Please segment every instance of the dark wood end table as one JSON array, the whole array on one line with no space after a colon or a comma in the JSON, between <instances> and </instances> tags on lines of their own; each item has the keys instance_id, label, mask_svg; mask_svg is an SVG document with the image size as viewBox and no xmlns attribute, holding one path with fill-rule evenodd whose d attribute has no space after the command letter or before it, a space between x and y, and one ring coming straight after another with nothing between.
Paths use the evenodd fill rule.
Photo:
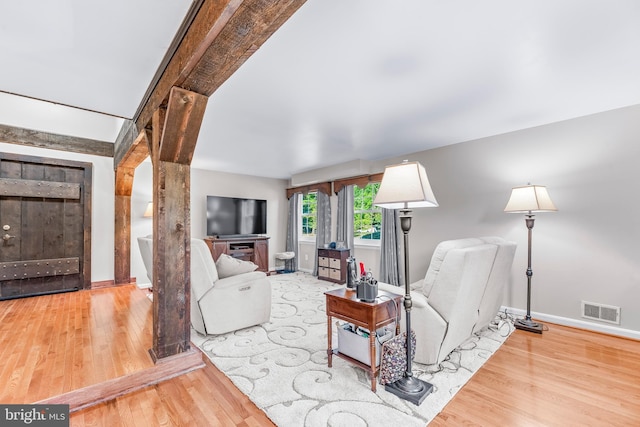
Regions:
<instances>
[{"instance_id":1,"label":"dark wood end table","mask_svg":"<svg viewBox=\"0 0 640 427\"><path fill-rule=\"evenodd\" d=\"M328 343L327 353L328 357L328 367L332 367L332 358L334 354L362 368L370 374L372 391L376 392L376 376L378 372L378 366L376 366L376 349L375 342L376 338L375 331L384 326L396 321L396 334L399 334L399 312L402 306L402 296L383 291L378 291L378 296L375 301L370 303L361 301L356 297L356 291L346 288L339 288L325 292L326 300ZM332 317L337 318L369 330L370 352L370 366L339 352L339 348L335 352L332 348Z\"/></svg>"}]
</instances>

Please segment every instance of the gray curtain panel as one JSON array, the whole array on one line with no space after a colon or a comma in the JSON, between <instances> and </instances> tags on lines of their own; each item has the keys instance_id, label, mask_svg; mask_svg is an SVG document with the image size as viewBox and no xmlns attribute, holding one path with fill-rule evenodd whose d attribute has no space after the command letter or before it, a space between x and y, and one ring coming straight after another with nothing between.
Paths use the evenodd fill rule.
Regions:
<instances>
[{"instance_id":1,"label":"gray curtain panel","mask_svg":"<svg viewBox=\"0 0 640 427\"><path fill-rule=\"evenodd\" d=\"M381 249L380 268L380 276L378 280L382 282L398 286L404 286L404 268L403 243L403 235L400 226L398 210L382 208L382 213Z\"/></svg>"},{"instance_id":2,"label":"gray curtain panel","mask_svg":"<svg viewBox=\"0 0 640 427\"><path fill-rule=\"evenodd\" d=\"M285 269L289 271L298 271L298 256L299 252L298 245L298 239L299 217L298 213L299 209L299 205L300 193L295 193L289 198L288 218L286 242L286 252L295 252L296 256L294 258L285 261Z\"/></svg>"},{"instance_id":3,"label":"gray curtain panel","mask_svg":"<svg viewBox=\"0 0 640 427\"><path fill-rule=\"evenodd\" d=\"M338 192L337 221L337 234L336 238L338 242L344 242L347 248L351 250L353 256L354 240L354 232L353 228L354 222L354 198L353 185L345 186Z\"/></svg>"},{"instance_id":4,"label":"gray curtain panel","mask_svg":"<svg viewBox=\"0 0 640 427\"><path fill-rule=\"evenodd\" d=\"M317 197L317 208L316 215L317 213L316 236L316 248L324 248L324 244L331 242L331 209L329 196L318 190ZM318 257L315 255L313 275L317 276L318 270Z\"/></svg>"}]
</instances>

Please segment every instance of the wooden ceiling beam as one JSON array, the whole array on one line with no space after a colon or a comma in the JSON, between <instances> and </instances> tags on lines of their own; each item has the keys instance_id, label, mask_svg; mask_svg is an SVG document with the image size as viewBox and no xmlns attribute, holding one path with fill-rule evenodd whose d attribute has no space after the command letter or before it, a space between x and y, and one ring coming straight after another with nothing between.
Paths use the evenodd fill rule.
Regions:
<instances>
[{"instance_id":1,"label":"wooden ceiling beam","mask_svg":"<svg viewBox=\"0 0 640 427\"><path fill-rule=\"evenodd\" d=\"M144 131L137 135L130 147L129 151L120 158L120 167L131 169L134 169L138 166L150 155L148 139L148 132Z\"/></svg>"},{"instance_id":2,"label":"wooden ceiling beam","mask_svg":"<svg viewBox=\"0 0 640 427\"><path fill-rule=\"evenodd\" d=\"M58 134L11 126L0 124L0 142L64 151L108 157L114 157L114 144L106 141L97 140Z\"/></svg>"},{"instance_id":3,"label":"wooden ceiling beam","mask_svg":"<svg viewBox=\"0 0 640 427\"><path fill-rule=\"evenodd\" d=\"M208 99L207 97L175 86L171 91L167 107L165 124L160 144L159 160L164 161L189 165L192 159L205 110Z\"/></svg>"},{"instance_id":4,"label":"wooden ceiling beam","mask_svg":"<svg viewBox=\"0 0 640 427\"><path fill-rule=\"evenodd\" d=\"M223 26L217 26L212 29L213 38L207 38L207 42L200 46L198 61L181 75L178 85L187 89L210 96L216 90L281 26L304 4L305 0L247 0L232 2L237 4L235 12L230 17L224 16L226 21Z\"/></svg>"},{"instance_id":5,"label":"wooden ceiling beam","mask_svg":"<svg viewBox=\"0 0 640 427\"><path fill-rule=\"evenodd\" d=\"M136 121L136 128L140 131L148 125L155 110L166 101L172 87L177 86L204 95L208 97L238 69L240 65L278 29L307 0L205 0L151 94Z\"/></svg>"}]
</instances>

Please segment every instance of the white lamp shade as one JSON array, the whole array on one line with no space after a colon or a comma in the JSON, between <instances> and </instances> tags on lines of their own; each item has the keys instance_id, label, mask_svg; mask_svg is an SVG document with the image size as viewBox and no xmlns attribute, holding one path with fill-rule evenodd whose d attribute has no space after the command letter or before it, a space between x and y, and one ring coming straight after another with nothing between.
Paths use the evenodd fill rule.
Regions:
<instances>
[{"instance_id":1,"label":"white lamp shade","mask_svg":"<svg viewBox=\"0 0 640 427\"><path fill-rule=\"evenodd\" d=\"M151 202L149 202L143 215L143 217L147 218L153 216L153 203Z\"/></svg>"},{"instance_id":2,"label":"white lamp shade","mask_svg":"<svg viewBox=\"0 0 640 427\"><path fill-rule=\"evenodd\" d=\"M527 186L514 187L509 200L504 210L506 212L518 213L529 212L545 212L557 211L557 209L551 200L545 186L533 185L525 185Z\"/></svg>"},{"instance_id":3,"label":"white lamp shade","mask_svg":"<svg viewBox=\"0 0 640 427\"><path fill-rule=\"evenodd\" d=\"M410 162L404 161L403 163L386 167L383 176L381 184L374 200L374 205L389 209L406 209L420 207L437 207L438 204L429 183L425 168L418 162Z\"/></svg>"}]
</instances>

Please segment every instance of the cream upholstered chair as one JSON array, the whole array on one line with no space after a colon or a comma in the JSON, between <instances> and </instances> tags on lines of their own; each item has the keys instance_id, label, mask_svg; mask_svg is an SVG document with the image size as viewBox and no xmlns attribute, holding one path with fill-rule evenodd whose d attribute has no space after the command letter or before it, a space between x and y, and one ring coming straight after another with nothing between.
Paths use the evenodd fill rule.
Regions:
<instances>
[{"instance_id":1,"label":"cream upholstered chair","mask_svg":"<svg viewBox=\"0 0 640 427\"><path fill-rule=\"evenodd\" d=\"M146 236L144 237L139 237L138 242L139 248L147 274L147 275L152 287L153 285L153 263L152 240L152 236Z\"/></svg>"},{"instance_id":2,"label":"cream upholstered chair","mask_svg":"<svg viewBox=\"0 0 640 427\"><path fill-rule=\"evenodd\" d=\"M497 237L482 237L444 241L437 246L434 252L425 278L411 285L412 309L412 327L416 334L416 347L415 362L433 364L442 362L450 352L460 345L475 332L487 327L498 311L502 300L502 294L509 275L515 252L516 244ZM386 290L404 296L404 288L379 283L379 289ZM404 319L401 324L404 328Z\"/></svg>"},{"instance_id":3,"label":"cream upholstered chair","mask_svg":"<svg viewBox=\"0 0 640 427\"><path fill-rule=\"evenodd\" d=\"M270 321L271 305L271 287L265 273L260 271L253 271L239 274L224 278L220 278L210 251L205 242L200 239L191 239L191 321L194 328L202 334L220 334L264 323Z\"/></svg>"},{"instance_id":4,"label":"cream upholstered chair","mask_svg":"<svg viewBox=\"0 0 640 427\"><path fill-rule=\"evenodd\" d=\"M270 321L271 305L271 286L264 272L252 271L221 278L208 246L202 239L191 239L191 323L194 329L204 335L212 335L223 334ZM150 254L153 240L149 237L139 237L138 241L142 251L143 246L149 249ZM144 262L148 272L152 264Z\"/></svg>"}]
</instances>

